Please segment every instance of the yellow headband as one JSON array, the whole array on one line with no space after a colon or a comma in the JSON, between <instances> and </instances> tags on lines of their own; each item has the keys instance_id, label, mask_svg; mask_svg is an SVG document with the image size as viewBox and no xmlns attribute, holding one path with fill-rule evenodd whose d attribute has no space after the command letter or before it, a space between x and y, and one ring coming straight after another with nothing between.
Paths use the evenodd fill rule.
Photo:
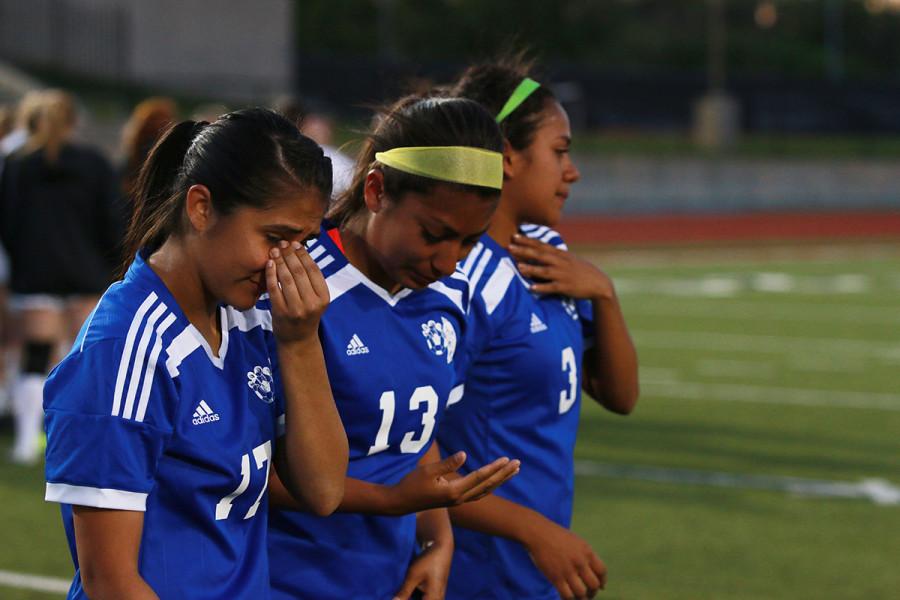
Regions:
<instances>
[{"instance_id":1,"label":"yellow headband","mask_svg":"<svg viewBox=\"0 0 900 600\"><path fill-rule=\"evenodd\" d=\"M463 146L434 146L432 147L403 147L375 153L375 159L382 164L407 173L443 181L491 188L501 190L503 181L502 153L479 148Z\"/></svg>"}]
</instances>

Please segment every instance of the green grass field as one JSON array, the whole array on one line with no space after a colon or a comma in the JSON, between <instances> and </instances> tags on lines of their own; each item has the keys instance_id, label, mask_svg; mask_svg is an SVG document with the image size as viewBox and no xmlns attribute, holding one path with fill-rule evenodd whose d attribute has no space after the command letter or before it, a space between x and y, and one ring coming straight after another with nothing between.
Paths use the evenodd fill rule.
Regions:
<instances>
[{"instance_id":1,"label":"green grass field","mask_svg":"<svg viewBox=\"0 0 900 600\"><path fill-rule=\"evenodd\" d=\"M640 354L642 394L637 412L626 418L606 414L596 406L586 405L577 453L580 459L626 466L663 467L678 477L679 469L740 475L786 476L853 483L876 477L900 486L900 309L900 246L886 246L867 253L856 248L796 252L809 258L800 262L783 251L744 252L735 261L729 249L708 249L682 258L661 252L641 266L615 267L618 256L599 257L619 284L624 310ZM606 598L687 599L900 598L900 575L894 566L900 555L900 504L878 505L866 499L832 498L747 488L603 477L580 477L577 484L575 529L591 541L610 569Z\"/></svg>"},{"instance_id":2,"label":"green grass field","mask_svg":"<svg viewBox=\"0 0 900 600\"><path fill-rule=\"evenodd\" d=\"M884 599L900 597L900 571L893 570L900 555L900 504L879 505L867 498L846 498L768 489L788 477L856 484L865 479L884 479L883 487L900 485L900 245L866 247L763 249L708 248L688 253L677 251L591 253L616 279L627 318L640 352L643 394L636 412L628 418L613 416L586 402L577 457L601 467L599 474L578 477L574 529L589 540L610 568L609 585L602 597L621 599ZM0 501L4 539L0 547L0 570L69 578L71 569L56 506L43 504L41 471L0 464ZM53 598L57 595L0 587L0 599ZM714 486L694 480L721 473L728 485ZM4 452L10 437L5 431L0 439Z\"/></svg>"}]
</instances>

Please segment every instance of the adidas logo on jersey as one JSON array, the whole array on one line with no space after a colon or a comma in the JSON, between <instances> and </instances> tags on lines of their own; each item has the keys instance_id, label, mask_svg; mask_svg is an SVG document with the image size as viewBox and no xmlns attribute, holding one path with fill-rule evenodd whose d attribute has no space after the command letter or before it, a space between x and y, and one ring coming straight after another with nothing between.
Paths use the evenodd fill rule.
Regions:
<instances>
[{"instance_id":1,"label":"adidas logo on jersey","mask_svg":"<svg viewBox=\"0 0 900 600\"><path fill-rule=\"evenodd\" d=\"M362 341L357 334L354 334L349 342L347 346L346 353L349 356L351 356L369 353L369 349Z\"/></svg>"},{"instance_id":2,"label":"adidas logo on jersey","mask_svg":"<svg viewBox=\"0 0 900 600\"><path fill-rule=\"evenodd\" d=\"M547 330L548 328L535 313L531 313L530 330L532 334L541 332Z\"/></svg>"},{"instance_id":3,"label":"adidas logo on jersey","mask_svg":"<svg viewBox=\"0 0 900 600\"><path fill-rule=\"evenodd\" d=\"M193 414L192 424L197 425L221 420L220 419L219 415L213 411L209 405L203 400L201 400Z\"/></svg>"}]
</instances>

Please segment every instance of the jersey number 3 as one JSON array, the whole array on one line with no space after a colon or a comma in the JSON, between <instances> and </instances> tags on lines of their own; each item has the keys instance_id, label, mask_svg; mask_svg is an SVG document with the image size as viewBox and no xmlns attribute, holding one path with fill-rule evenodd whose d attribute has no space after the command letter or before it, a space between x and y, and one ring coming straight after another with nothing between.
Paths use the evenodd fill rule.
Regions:
<instances>
[{"instance_id":1,"label":"jersey number 3","mask_svg":"<svg viewBox=\"0 0 900 600\"><path fill-rule=\"evenodd\" d=\"M577 397L577 389L578 381L577 364L574 352L572 347L565 347L562 352L562 371L568 375L568 387L560 392L559 407L559 414L565 414L571 409L575 402Z\"/></svg>"},{"instance_id":2,"label":"jersey number 3","mask_svg":"<svg viewBox=\"0 0 900 600\"><path fill-rule=\"evenodd\" d=\"M422 386L416 388L409 400L409 407L411 411L417 410L420 405L425 403L426 407L421 419L422 431L418 436L412 431L406 433L401 441L400 452L414 454L420 452L431 438L435 423L439 400L436 392L432 386ZM395 412L396 396L394 391L386 391L381 395L379 403L382 414L382 421L374 443L369 449L368 455L376 454L389 449L389 435Z\"/></svg>"}]
</instances>

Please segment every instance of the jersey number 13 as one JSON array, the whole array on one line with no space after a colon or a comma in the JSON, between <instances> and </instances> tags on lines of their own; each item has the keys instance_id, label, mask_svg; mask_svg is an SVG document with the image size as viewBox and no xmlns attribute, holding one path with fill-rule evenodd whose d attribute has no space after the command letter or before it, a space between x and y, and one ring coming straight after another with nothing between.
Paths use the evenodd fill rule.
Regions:
<instances>
[{"instance_id":1,"label":"jersey number 13","mask_svg":"<svg viewBox=\"0 0 900 600\"><path fill-rule=\"evenodd\" d=\"M437 413L439 400L436 392L432 386L422 386L416 388L409 400L409 410L416 411L422 404L426 405L421 418L422 430L418 435L413 431L407 432L401 440L400 451L405 454L410 453L414 454L420 452L430 440L435 424L435 418ZM390 447L389 436L395 413L396 399L396 392L388 390L382 393L379 403L382 414L382 420L374 444L369 447L368 455L373 455L386 450Z\"/></svg>"}]
</instances>

